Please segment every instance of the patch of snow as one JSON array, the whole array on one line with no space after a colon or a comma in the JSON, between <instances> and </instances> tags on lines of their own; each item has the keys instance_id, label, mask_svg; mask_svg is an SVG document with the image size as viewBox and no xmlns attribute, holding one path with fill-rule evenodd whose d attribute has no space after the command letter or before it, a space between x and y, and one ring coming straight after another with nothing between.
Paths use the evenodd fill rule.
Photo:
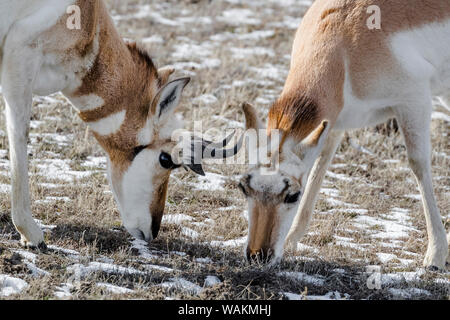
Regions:
<instances>
[{"instance_id":1,"label":"patch of snow","mask_svg":"<svg viewBox=\"0 0 450 320\"><path fill-rule=\"evenodd\" d=\"M48 231L53 229L57 227L56 225L48 225L44 224L41 220L37 219L34 219L38 226L44 231Z\"/></svg>"},{"instance_id":2,"label":"patch of snow","mask_svg":"<svg viewBox=\"0 0 450 320\"><path fill-rule=\"evenodd\" d=\"M233 210L238 209L238 207L233 205L234 206L223 207L216 209L219 211L229 211Z\"/></svg>"},{"instance_id":3,"label":"patch of snow","mask_svg":"<svg viewBox=\"0 0 450 320\"><path fill-rule=\"evenodd\" d=\"M166 273L171 273L175 272L175 270L171 268L163 266L155 265L145 265L144 267L150 271L154 270Z\"/></svg>"},{"instance_id":4,"label":"patch of snow","mask_svg":"<svg viewBox=\"0 0 450 320\"><path fill-rule=\"evenodd\" d=\"M344 269L340 268L336 268L336 269L331 270L336 273L343 274L347 273L346 272Z\"/></svg>"},{"instance_id":5,"label":"patch of snow","mask_svg":"<svg viewBox=\"0 0 450 320\"><path fill-rule=\"evenodd\" d=\"M436 111L432 113L432 119L435 120L441 120L446 122L450 122L450 116L442 112L438 112Z\"/></svg>"},{"instance_id":6,"label":"patch of snow","mask_svg":"<svg viewBox=\"0 0 450 320\"><path fill-rule=\"evenodd\" d=\"M298 244L297 242L296 250L299 251L311 251L315 253L318 253L319 251L318 249L308 245L304 244L303 244L299 242Z\"/></svg>"},{"instance_id":7,"label":"patch of snow","mask_svg":"<svg viewBox=\"0 0 450 320\"><path fill-rule=\"evenodd\" d=\"M90 156L86 158L88 159L84 161L83 161L81 165L85 167L91 167L98 168L98 167L102 168L106 168L106 166L107 162L106 157L94 157Z\"/></svg>"},{"instance_id":8,"label":"patch of snow","mask_svg":"<svg viewBox=\"0 0 450 320\"><path fill-rule=\"evenodd\" d=\"M37 129L44 124L45 124L45 121L33 120L31 120L30 123L30 128L33 129Z\"/></svg>"},{"instance_id":9,"label":"patch of snow","mask_svg":"<svg viewBox=\"0 0 450 320\"><path fill-rule=\"evenodd\" d=\"M0 184L0 193L10 193L11 191L11 185L7 184Z\"/></svg>"},{"instance_id":10,"label":"patch of snow","mask_svg":"<svg viewBox=\"0 0 450 320\"><path fill-rule=\"evenodd\" d=\"M399 259L398 258L397 256L393 254L383 253L376 253L376 254L378 258L383 264L395 259Z\"/></svg>"},{"instance_id":11,"label":"patch of snow","mask_svg":"<svg viewBox=\"0 0 450 320\"><path fill-rule=\"evenodd\" d=\"M154 35L149 37L143 38L141 39L141 43L145 44L152 43L163 43L164 41L162 37L158 35Z\"/></svg>"},{"instance_id":12,"label":"patch of snow","mask_svg":"<svg viewBox=\"0 0 450 320\"><path fill-rule=\"evenodd\" d=\"M250 67L249 70L259 75L260 77L272 79L280 81L284 81L285 77L287 73L284 69L279 66L277 66L270 64L267 63L261 67Z\"/></svg>"},{"instance_id":13,"label":"patch of snow","mask_svg":"<svg viewBox=\"0 0 450 320\"><path fill-rule=\"evenodd\" d=\"M196 190L215 191L223 191L224 189L223 185L225 181L225 177L221 175L213 173L209 173L207 172L205 176L198 176L197 178L198 182L196 183L190 183L190 185L194 187Z\"/></svg>"},{"instance_id":14,"label":"patch of snow","mask_svg":"<svg viewBox=\"0 0 450 320\"><path fill-rule=\"evenodd\" d=\"M247 236L245 236L241 238L224 241L211 241L210 244L211 246L228 247L237 247L241 246L246 243L247 239Z\"/></svg>"},{"instance_id":15,"label":"patch of snow","mask_svg":"<svg viewBox=\"0 0 450 320\"><path fill-rule=\"evenodd\" d=\"M146 241L138 239L134 239L132 242L132 248L138 250L139 256L145 259L150 260L157 258L159 257L153 254L152 254L148 248L148 244Z\"/></svg>"},{"instance_id":16,"label":"patch of snow","mask_svg":"<svg viewBox=\"0 0 450 320\"><path fill-rule=\"evenodd\" d=\"M254 18L253 17L254 13L252 10L248 9L241 9L236 8L232 9L226 10L222 12L222 16L218 17L217 20L224 22L231 25L239 25L237 26L246 25L256 25L261 23L260 19Z\"/></svg>"},{"instance_id":17,"label":"patch of snow","mask_svg":"<svg viewBox=\"0 0 450 320\"><path fill-rule=\"evenodd\" d=\"M221 283L223 282L216 276L209 275L205 278L204 287L211 287Z\"/></svg>"},{"instance_id":18,"label":"patch of snow","mask_svg":"<svg viewBox=\"0 0 450 320\"><path fill-rule=\"evenodd\" d=\"M213 263L212 259L211 259L207 257L208 258L195 258L195 262L205 264L211 264Z\"/></svg>"},{"instance_id":19,"label":"patch of snow","mask_svg":"<svg viewBox=\"0 0 450 320\"><path fill-rule=\"evenodd\" d=\"M202 288L196 284L193 283L185 279L181 278L169 278L170 281L161 283L160 286L171 289L172 288L180 289L181 290L186 291L192 294L197 295L201 292Z\"/></svg>"},{"instance_id":20,"label":"patch of snow","mask_svg":"<svg viewBox=\"0 0 450 320\"><path fill-rule=\"evenodd\" d=\"M25 264L31 272L33 277L48 276L52 275L49 272L37 267L34 263L27 261L25 261Z\"/></svg>"},{"instance_id":21,"label":"patch of snow","mask_svg":"<svg viewBox=\"0 0 450 320\"><path fill-rule=\"evenodd\" d=\"M202 58L211 56L212 52L212 47L213 47L211 43L206 42L201 45L182 43L178 44L173 47L174 52L172 53L172 57L176 59Z\"/></svg>"},{"instance_id":22,"label":"patch of snow","mask_svg":"<svg viewBox=\"0 0 450 320\"><path fill-rule=\"evenodd\" d=\"M136 269L116 265L108 263L96 262L90 262L88 265L76 264L69 266L66 270L74 274L77 278L81 279L87 277L93 273L100 272L104 272L110 274L119 274L124 275L128 274L139 275L145 275L145 273Z\"/></svg>"},{"instance_id":23,"label":"patch of snow","mask_svg":"<svg viewBox=\"0 0 450 320\"><path fill-rule=\"evenodd\" d=\"M73 201L68 197L64 196L65 197L58 197L50 196L43 199L34 201L36 202L34 203L41 204L46 204L60 201L65 202L69 202Z\"/></svg>"},{"instance_id":24,"label":"patch of snow","mask_svg":"<svg viewBox=\"0 0 450 320\"><path fill-rule=\"evenodd\" d=\"M330 197L336 198L339 197L339 191L337 189L333 188L326 188L322 187L320 190L320 192Z\"/></svg>"},{"instance_id":25,"label":"patch of snow","mask_svg":"<svg viewBox=\"0 0 450 320\"><path fill-rule=\"evenodd\" d=\"M364 245L354 243L352 238L342 237L338 236L335 236L336 240L335 245L340 245L340 246L354 249L362 251L367 249L366 248ZM329 245L333 245L335 244L330 243Z\"/></svg>"},{"instance_id":26,"label":"patch of snow","mask_svg":"<svg viewBox=\"0 0 450 320\"><path fill-rule=\"evenodd\" d=\"M272 49L270 49L262 47L254 47L252 48L231 48L229 49L231 52L233 60L234 59L247 59L248 57L255 56L264 56L273 57L275 54Z\"/></svg>"},{"instance_id":27,"label":"patch of snow","mask_svg":"<svg viewBox=\"0 0 450 320\"><path fill-rule=\"evenodd\" d=\"M349 294L343 294L343 296L337 291L333 292L328 292L327 294L323 295L308 295L304 297L306 301L307 300L347 300L351 297L350 296Z\"/></svg>"},{"instance_id":28,"label":"patch of snow","mask_svg":"<svg viewBox=\"0 0 450 320\"><path fill-rule=\"evenodd\" d=\"M412 299L415 296L424 296L422 295L428 296L432 294L428 291L423 289L415 288L400 289L394 288L389 288L388 291L396 298Z\"/></svg>"},{"instance_id":29,"label":"patch of snow","mask_svg":"<svg viewBox=\"0 0 450 320\"><path fill-rule=\"evenodd\" d=\"M302 272L294 272L282 271L284 272L280 272L276 275L283 277L287 277L298 281L304 282L318 286L320 286L324 285L325 281L323 277L324 276L318 275L316 276L312 276Z\"/></svg>"},{"instance_id":30,"label":"patch of snow","mask_svg":"<svg viewBox=\"0 0 450 320\"><path fill-rule=\"evenodd\" d=\"M385 239L395 239L407 237L409 236L409 232L417 230L409 226L409 221L408 210L399 208L393 208L391 212L383 216L383 217L394 220L388 220L377 217L365 216L359 216L355 218L355 226L363 228L366 226L379 227L385 231L376 232L372 234L373 237Z\"/></svg>"},{"instance_id":31,"label":"patch of snow","mask_svg":"<svg viewBox=\"0 0 450 320\"><path fill-rule=\"evenodd\" d=\"M199 96L194 99L193 100L194 103L201 103L206 105L211 104L212 104L218 101L218 100L214 95L210 94L204 94L200 96Z\"/></svg>"},{"instance_id":32,"label":"patch of snow","mask_svg":"<svg viewBox=\"0 0 450 320\"><path fill-rule=\"evenodd\" d=\"M176 214L164 215L162 219L163 224L164 223L171 224L175 224L179 225L183 222L187 221L191 221L194 219L191 216L183 214L179 213L181 214Z\"/></svg>"},{"instance_id":33,"label":"patch of snow","mask_svg":"<svg viewBox=\"0 0 450 320\"><path fill-rule=\"evenodd\" d=\"M269 26L273 27L282 28L292 29L294 30L298 28L299 27L302 20L303 19L299 17L285 16L282 22L274 22L269 24Z\"/></svg>"},{"instance_id":34,"label":"patch of snow","mask_svg":"<svg viewBox=\"0 0 450 320\"><path fill-rule=\"evenodd\" d=\"M381 279L382 285L391 285L403 282L403 281L410 282L418 281L422 278L420 277L425 274L425 270L423 269L418 269L417 271L413 272L400 272L394 273L382 274Z\"/></svg>"},{"instance_id":35,"label":"patch of snow","mask_svg":"<svg viewBox=\"0 0 450 320\"><path fill-rule=\"evenodd\" d=\"M185 252L175 251L171 251L171 253L176 255L181 256L183 257L187 255Z\"/></svg>"},{"instance_id":36,"label":"patch of snow","mask_svg":"<svg viewBox=\"0 0 450 320\"><path fill-rule=\"evenodd\" d=\"M91 175L93 171L77 171L71 170L70 165L70 160L66 159L62 160L62 159L38 159L30 161L39 169L38 175L45 177L48 179L62 180L66 182L73 182L77 179L83 178Z\"/></svg>"},{"instance_id":37,"label":"patch of snow","mask_svg":"<svg viewBox=\"0 0 450 320\"><path fill-rule=\"evenodd\" d=\"M101 288L103 288L110 293L115 294L126 294L133 293L134 291L130 289L118 286L113 285L108 283L97 283L96 285Z\"/></svg>"},{"instance_id":38,"label":"patch of snow","mask_svg":"<svg viewBox=\"0 0 450 320\"><path fill-rule=\"evenodd\" d=\"M64 283L60 285L62 286L56 286L56 291L54 291L54 294L57 298L62 299L68 299L72 297L71 290L74 287L73 284L69 283Z\"/></svg>"},{"instance_id":39,"label":"patch of snow","mask_svg":"<svg viewBox=\"0 0 450 320\"><path fill-rule=\"evenodd\" d=\"M327 171L326 175L331 178L332 178L343 181L348 182L355 180L350 177L349 177L344 174L340 174L334 173L330 171Z\"/></svg>"},{"instance_id":40,"label":"patch of snow","mask_svg":"<svg viewBox=\"0 0 450 320\"><path fill-rule=\"evenodd\" d=\"M198 238L201 235L198 232L192 229L185 227L183 227L181 233L183 235L191 238L194 239Z\"/></svg>"},{"instance_id":41,"label":"patch of snow","mask_svg":"<svg viewBox=\"0 0 450 320\"><path fill-rule=\"evenodd\" d=\"M211 18L206 16L194 16L190 17L180 17L175 20L177 21L184 24L190 24L190 23L194 24L199 24L208 25L213 23L211 22L213 22Z\"/></svg>"},{"instance_id":42,"label":"patch of snow","mask_svg":"<svg viewBox=\"0 0 450 320\"><path fill-rule=\"evenodd\" d=\"M77 251L70 249L63 248L53 245L48 245L47 247L48 249L63 253L72 259L78 259L80 255L81 254Z\"/></svg>"},{"instance_id":43,"label":"patch of snow","mask_svg":"<svg viewBox=\"0 0 450 320\"><path fill-rule=\"evenodd\" d=\"M6 275L4 275L0 274L0 296L9 296L13 294L17 294L21 292L23 290L28 287L28 284L24 280Z\"/></svg>"},{"instance_id":44,"label":"patch of snow","mask_svg":"<svg viewBox=\"0 0 450 320\"><path fill-rule=\"evenodd\" d=\"M219 120L224 122L228 124L229 127L236 128L244 128L244 124L243 123L238 121L230 120L222 116L212 116L211 118L215 120Z\"/></svg>"},{"instance_id":45,"label":"patch of snow","mask_svg":"<svg viewBox=\"0 0 450 320\"><path fill-rule=\"evenodd\" d=\"M421 201L422 199L421 195L419 194L406 194L408 195L403 195L403 197L408 198L415 200Z\"/></svg>"}]
</instances>

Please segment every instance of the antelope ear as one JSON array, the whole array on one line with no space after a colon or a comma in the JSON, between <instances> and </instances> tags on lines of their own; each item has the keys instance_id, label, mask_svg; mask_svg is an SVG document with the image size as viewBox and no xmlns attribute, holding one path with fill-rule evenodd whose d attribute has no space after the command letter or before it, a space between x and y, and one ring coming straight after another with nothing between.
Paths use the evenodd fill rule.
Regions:
<instances>
[{"instance_id":1,"label":"antelope ear","mask_svg":"<svg viewBox=\"0 0 450 320\"><path fill-rule=\"evenodd\" d=\"M327 138L330 127L328 120L323 120L319 126L315 129L295 147L294 153L303 161L310 164L318 157Z\"/></svg>"},{"instance_id":2,"label":"antelope ear","mask_svg":"<svg viewBox=\"0 0 450 320\"><path fill-rule=\"evenodd\" d=\"M161 85L163 85L167 84L168 81L171 74L173 74L175 70L173 67L167 66L159 69L158 70L158 74L161 81Z\"/></svg>"},{"instance_id":3,"label":"antelope ear","mask_svg":"<svg viewBox=\"0 0 450 320\"><path fill-rule=\"evenodd\" d=\"M165 123L169 117L173 114L180 101L182 92L183 90L190 80L190 78L181 78L170 82L163 86L158 93L154 99L152 103L151 110L151 114L155 119L156 123Z\"/></svg>"},{"instance_id":4,"label":"antelope ear","mask_svg":"<svg viewBox=\"0 0 450 320\"><path fill-rule=\"evenodd\" d=\"M253 129L257 130L259 129L263 129L264 127L262 123L258 117L257 113L253 106L250 104L245 102L242 106L243 111L245 116L245 123L246 129Z\"/></svg>"}]
</instances>

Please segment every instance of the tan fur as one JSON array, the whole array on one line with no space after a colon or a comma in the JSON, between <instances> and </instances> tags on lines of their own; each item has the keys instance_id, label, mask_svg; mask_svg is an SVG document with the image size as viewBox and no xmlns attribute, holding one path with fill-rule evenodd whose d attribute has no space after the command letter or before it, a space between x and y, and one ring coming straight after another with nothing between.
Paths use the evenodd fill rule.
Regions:
<instances>
[{"instance_id":1,"label":"tan fur","mask_svg":"<svg viewBox=\"0 0 450 320\"><path fill-rule=\"evenodd\" d=\"M166 199L170 173L169 171L162 177L155 177L153 184L159 186L159 188L155 189L153 197L153 201L150 205L150 211L152 215L152 229L153 237L156 238L159 230L165 207L165 203Z\"/></svg>"},{"instance_id":2,"label":"tan fur","mask_svg":"<svg viewBox=\"0 0 450 320\"><path fill-rule=\"evenodd\" d=\"M116 186L117 197L121 198L124 191L120 186L120 181L133 160L133 149L138 146L137 134L145 125L149 117L153 115L152 106L156 105L159 91L169 80L170 75L174 72L174 68L162 68L159 73L147 52L135 43L125 43L116 30L103 1L99 0L95 1L79 0L76 4L81 8L81 30L68 30L65 25L67 15L62 16L59 23L48 31L48 37L57 37L61 45L56 48L49 48L70 59L76 59L80 56L96 53L89 69L79 72L83 75L81 84L72 90L63 93L70 99L93 94L103 100L104 104L95 109L78 113L80 117L85 122L94 122L126 109L125 119L119 130L112 134L105 136L93 132L95 137L104 150L108 153L112 168L111 173L112 184ZM155 176L152 182L156 188L152 197L153 201L149 208L152 215L152 230L154 234L158 232L164 209L170 170L163 176ZM151 148L161 147L171 141L160 141L156 131L154 140L146 147ZM95 48L95 40L99 43L98 52L94 52ZM70 31L70 38L66 35Z\"/></svg>"},{"instance_id":3,"label":"tan fur","mask_svg":"<svg viewBox=\"0 0 450 320\"><path fill-rule=\"evenodd\" d=\"M379 74L390 74L401 81L402 74L388 47L387 36L397 32L414 28L428 23L441 22L450 19L450 0L424 0L418 1L404 0L357 0L316 0L305 16L297 32L293 47L291 66L282 94L269 112L269 129L283 129L290 135L298 139L304 138L325 119L329 119L333 125L343 105L343 90L346 60L348 65L351 84L355 95L360 98L367 98L377 93L369 90L371 82L376 81ZM381 30L367 28L368 13L367 8L372 5L378 5L381 10ZM383 88L393 90L395 88Z\"/></svg>"},{"instance_id":4,"label":"tan fur","mask_svg":"<svg viewBox=\"0 0 450 320\"><path fill-rule=\"evenodd\" d=\"M245 116L246 122L245 124L247 129L258 129L260 126L259 120L257 116L256 111L253 106L245 102L242 106L243 111Z\"/></svg>"},{"instance_id":5,"label":"tan fur","mask_svg":"<svg viewBox=\"0 0 450 320\"><path fill-rule=\"evenodd\" d=\"M70 30L66 28L67 15L63 15L58 24L47 31L48 37L55 37L59 40L51 42L58 43L58 47L49 47L47 50L57 53L69 60L91 53L94 49L93 43L97 34L99 44L98 52L89 70L83 70L79 73L84 74L81 85L70 92L63 93L70 98L94 94L103 99L104 105L96 109L78 113L80 117L84 122L94 122L120 111L126 110L125 120L120 129L113 134L105 137L95 133L94 136L109 155L113 166L124 172L132 159L132 149L138 145L136 137L138 131L144 126L149 114L149 109L159 90L168 80L174 69L165 68L160 75L147 52L134 43L125 43L116 30L103 1L94 1L80 0L75 3L81 8L81 30ZM66 36L68 31L71 37Z\"/></svg>"},{"instance_id":6,"label":"tan fur","mask_svg":"<svg viewBox=\"0 0 450 320\"><path fill-rule=\"evenodd\" d=\"M175 69L170 67L166 67L158 69L158 72L160 80L160 86L162 86L168 83L170 75L174 73Z\"/></svg>"},{"instance_id":7,"label":"tan fur","mask_svg":"<svg viewBox=\"0 0 450 320\"><path fill-rule=\"evenodd\" d=\"M276 214L277 210L273 205L265 203L260 203L258 202L253 208L251 215L252 224L250 225L248 246L249 254L254 255L258 254L262 250L263 254L266 255L271 246L270 239L271 241L271 235L274 225L276 222Z\"/></svg>"}]
</instances>

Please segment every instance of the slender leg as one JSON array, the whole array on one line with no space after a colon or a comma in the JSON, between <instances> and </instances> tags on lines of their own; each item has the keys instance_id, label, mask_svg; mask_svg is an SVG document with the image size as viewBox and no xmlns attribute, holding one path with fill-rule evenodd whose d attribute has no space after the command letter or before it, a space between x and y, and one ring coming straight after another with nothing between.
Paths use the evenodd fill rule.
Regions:
<instances>
[{"instance_id":1,"label":"slender leg","mask_svg":"<svg viewBox=\"0 0 450 320\"><path fill-rule=\"evenodd\" d=\"M399 124L403 133L408 154L409 164L416 178L421 193L427 229L428 239L428 246L424 261L424 266L434 269L437 268L444 269L448 252L448 248L447 237L436 202L433 190L431 170L431 154L430 127L432 106L431 97L416 106L400 107L395 110Z\"/></svg>"},{"instance_id":2,"label":"slender leg","mask_svg":"<svg viewBox=\"0 0 450 320\"><path fill-rule=\"evenodd\" d=\"M299 206L299 209L289 232L286 241L287 244L294 244L304 236L312 216L318 194L328 167L342 138L343 132L339 131L332 131L329 135L322 151L320 155L317 159L309 175L307 184Z\"/></svg>"},{"instance_id":3,"label":"slender leg","mask_svg":"<svg viewBox=\"0 0 450 320\"><path fill-rule=\"evenodd\" d=\"M45 247L44 240L42 232L32 217L31 212L28 178L28 168L27 143L32 102L32 86L34 77L39 66L39 55L33 53L30 49L25 46L21 48L6 45L2 68L2 85L4 97L6 104L6 114L7 128L10 151L10 166L12 191L11 195L12 199L12 219L16 228L21 235L21 241L23 245L32 246Z\"/></svg>"}]
</instances>

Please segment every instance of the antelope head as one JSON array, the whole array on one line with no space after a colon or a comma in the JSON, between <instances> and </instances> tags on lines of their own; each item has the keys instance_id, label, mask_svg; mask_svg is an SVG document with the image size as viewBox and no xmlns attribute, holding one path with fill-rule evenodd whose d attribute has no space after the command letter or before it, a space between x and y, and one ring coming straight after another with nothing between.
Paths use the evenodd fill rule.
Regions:
<instances>
[{"instance_id":1,"label":"antelope head","mask_svg":"<svg viewBox=\"0 0 450 320\"><path fill-rule=\"evenodd\" d=\"M150 241L158 235L164 210L170 173L179 166L174 163L170 155L174 146L171 138L172 132L182 126L182 120L175 114L175 110L179 103L183 90L190 80L189 78L183 78L168 82L168 77L174 70L168 69L166 70L159 70L152 82L156 84L142 104L146 105L137 112L128 107L124 115L119 131L107 137L100 136L94 132L97 139L108 153L108 177L124 226L131 235L138 239Z\"/></svg>"},{"instance_id":2,"label":"antelope head","mask_svg":"<svg viewBox=\"0 0 450 320\"><path fill-rule=\"evenodd\" d=\"M182 92L190 80L189 78L182 78L169 82L169 76L175 70L165 68L153 73L152 85L145 98L138 97L140 107L137 112L129 106L123 113L119 130L112 135L102 136L94 132L97 139L108 153L108 174L110 185L120 212L123 224L129 233L135 238L150 241L157 237L164 211L170 174L175 169L182 167L204 175L201 165L202 159L207 158L207 154L220 154L231 155L230 150L223 150L218 147L227 144L231 136L219 144L194 137L190 142L189 151L201 150L195 154L191 152L185 152L181 158L176 154L177 144L173 137L183 124L180 118L176 115L175 111L180 101Z\"/></svg>"},{"instance_id":3,"label":"antelope head","mask_svg":"<svg viewBox=\"0 0 450 320\"><path fill-rule=\"evenodd\" d=\"M275 171L267 171L268 164L259 162L250 163L248 172L240 180L239 187L248 201L249 230L246 251L246 257L249 262L255 261L277 263L282 257L285 238L291 226L304 190L310 170L327 135L328 129L328 122L324 121L305 138L297 141L281 129L276 136L273 129L268 130L263 127L253 107L244 103L243 108L245 116L247 130L262 130L267 139L261 141L261 134L257 143L249 153L255 154L270 151L270 162L272 166L277 162Z\"/></svg>"}]
</instances>

